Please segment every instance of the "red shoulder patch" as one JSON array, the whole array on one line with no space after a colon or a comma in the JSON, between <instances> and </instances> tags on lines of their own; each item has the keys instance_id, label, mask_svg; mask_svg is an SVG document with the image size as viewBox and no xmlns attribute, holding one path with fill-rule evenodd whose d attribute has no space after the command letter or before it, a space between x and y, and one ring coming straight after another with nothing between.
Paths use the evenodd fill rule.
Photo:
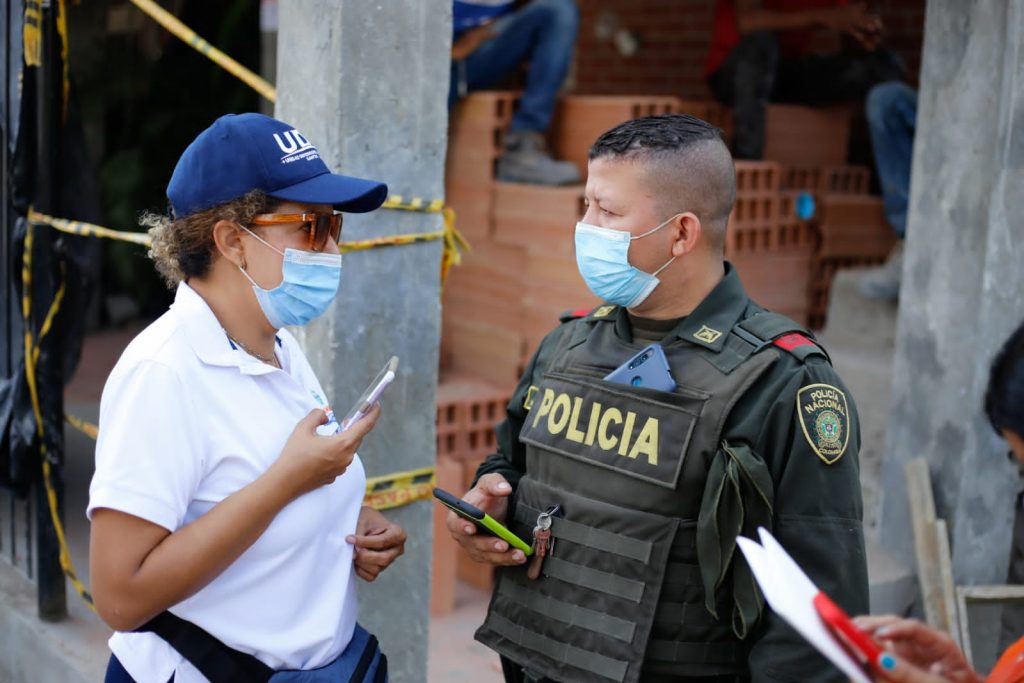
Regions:
<instances>
[{"instance_id":1,"label":"red shoulder patch","mask_svg":"<svg viewBox=\"0 0 1024 683\"><path fill-rule=\"evenodd\" d=\"M798 333L789 333L774 340L773 344L787 351L791 351L799 347L808 346L816 347L817 345L807 337Z\"/></svg>"},{"instance_id":2,"label":"red shoulder patch","mask_svg":"<svg viewBox=\"0 0 1024 683\"><path fill-rule=\"evenodd\" d=\"M589 315L593 309L589 308L579 308L581 309L568 310L559 315L560 322L564 324L572 320L583 318Z\"/></svg>"}]
</instances>

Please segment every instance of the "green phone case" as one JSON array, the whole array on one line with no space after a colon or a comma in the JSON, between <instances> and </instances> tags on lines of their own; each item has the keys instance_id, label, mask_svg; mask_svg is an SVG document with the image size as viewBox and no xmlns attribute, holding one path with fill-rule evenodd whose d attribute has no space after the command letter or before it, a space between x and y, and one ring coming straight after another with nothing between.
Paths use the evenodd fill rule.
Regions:
<instances>
[{"instance_id":1,"label":"green phone case","mask_svg":"<svg viewBox=\"0 0 1024 683\"><path fill-rule=\"evenodd\" d=\"M449 509L471 522L483 527L496 536L509 543L511 547L521 550L527 556L532 555L532 547L509 530L502 524L482 511L441 489L435 487L434 492L435 498ZM468 509L462 509L459 505L464 505ZM473 515L468 511L473 510Z\"/></svg>"},{"instance_id":2,"label":"green phone case","mask_svg":"<svg viewBox=\"0 0 1024 683\"><path fill-rule=\"evenodd\" d=\"M506 528L505 526L485 513L481 523L497 536L510 544L511 546L523 551L526 556L532 555L532 547Z\"/></svg>"}]
</instances>

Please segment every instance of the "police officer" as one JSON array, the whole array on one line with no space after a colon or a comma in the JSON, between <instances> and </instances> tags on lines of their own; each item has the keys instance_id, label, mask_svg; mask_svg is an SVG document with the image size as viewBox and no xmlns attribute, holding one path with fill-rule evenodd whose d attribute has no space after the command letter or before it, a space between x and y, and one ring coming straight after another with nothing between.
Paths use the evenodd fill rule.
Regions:
<instances>
[{"instance_id":1,"label":"police officer","mask_svg":"<svg viewBox=\"0 0 1024 683\"><path fill-rule=\"evenodd\" d=\"M605 304L585 314L569 315L542 342L526 370L498 428L498 452L484 461L466 498L535 545L530 558L450 513L447 528L475 560L499 566L488 615L475 637L501 654L508 681L823 681L838 676L804 641L765 607L734 540L767 526L814 581L852 614L869 608L858 459L859 433L856 408L823 349L797 324L750 301L735 270L724 259L725 229L736 193L735 166L716 128L692 116L670 115L631 120L601 135L590 151L585 214L574 231L580 275ZM608 381L603 378L651 342L661 343L676 389L668 392Z\"/></svg>"}]
</instances>

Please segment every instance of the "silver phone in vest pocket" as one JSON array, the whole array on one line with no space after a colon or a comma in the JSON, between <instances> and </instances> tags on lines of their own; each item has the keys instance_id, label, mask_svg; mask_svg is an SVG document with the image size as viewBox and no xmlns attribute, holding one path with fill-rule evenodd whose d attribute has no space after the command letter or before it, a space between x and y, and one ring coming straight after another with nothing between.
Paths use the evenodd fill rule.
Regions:
<instances>
[{"instance_id":1,"label":"silver phone in vest pocket","mask_svg":"<svg viewBox=\"0 0 1024 683\"><path fill-rule=\"evenodd\" d=\"M635 355L603 378L608 381L667 392L674 391L677 385L673 377L666 357L660 344L654 343L645 347Z\"/></svg>"}]
</instances>

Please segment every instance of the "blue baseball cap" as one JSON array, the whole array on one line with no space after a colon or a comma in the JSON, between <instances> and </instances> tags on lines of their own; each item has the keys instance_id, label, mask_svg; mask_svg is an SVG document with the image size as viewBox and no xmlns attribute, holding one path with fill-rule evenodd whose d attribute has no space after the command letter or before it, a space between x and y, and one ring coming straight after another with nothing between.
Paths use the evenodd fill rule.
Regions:
<instances>
[{"instance_id":1,"label":"blue baseball cap","mask_svg":"<svg viewBox=\"0 0 1024 683\"><path fill-rule=\"evenodd\" d=\"M277 199L314 204L329 204L342 211L357 213L373 211L385 201L388 193L387 186L381 182L331 173L314 146L292 126L262 114L247 113L220 117L188 146L178 161L167 188L167 195L175 217L179 218L240 197L253 190L260 190Z\"/></svg>"}]
</instances>

